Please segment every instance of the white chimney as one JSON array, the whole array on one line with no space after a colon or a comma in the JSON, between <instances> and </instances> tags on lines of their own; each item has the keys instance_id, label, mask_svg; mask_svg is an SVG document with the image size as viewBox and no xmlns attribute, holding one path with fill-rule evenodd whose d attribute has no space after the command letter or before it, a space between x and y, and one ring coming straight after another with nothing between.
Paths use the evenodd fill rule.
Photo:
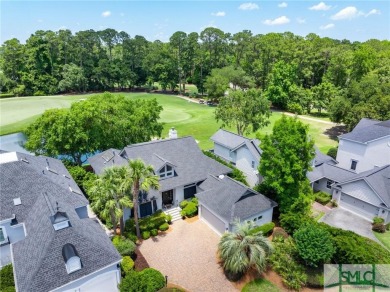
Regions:
<instances>
[{"instance_id":1,"label":"white chimney","mask_svg":"<svg viewBox=\"0 0 390 292\"><path fill-rule=\"evenodd\" d=\"M173 126L169 131L169 139L173 139L178 137L177 132Z\"/></svg>"}]
</instances>

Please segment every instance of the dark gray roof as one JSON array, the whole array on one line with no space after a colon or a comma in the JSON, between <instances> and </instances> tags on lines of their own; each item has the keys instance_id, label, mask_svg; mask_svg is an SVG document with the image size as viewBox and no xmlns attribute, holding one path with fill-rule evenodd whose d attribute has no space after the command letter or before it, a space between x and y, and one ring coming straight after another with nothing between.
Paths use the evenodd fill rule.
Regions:
<instances>
[{"instance_id":1,"label":"dark gray roof","mask_svg":"<svg viewBox=\"0 0 390 292\"><path fill-rule=\"evenodd\" d=\"M77 207L86 206L88 202L82 193L78 194L70 191L68 187L61 183L60 179L55 179L38 169L39 163L33 163L42 160L46 163L44 156L32 158L27 156L29 162L17 161L0 164L1 183L0 210L1 219L11 218L14 213L19 224L24 223L27 235L25 239L12 244L12 251L17 291L49 291L85 276L111 264L118 262L121 258L102 228L97 222L90 218L80 219L75 210ZM82 268L68 275L62 253L63 246L69 243L75 246L82 263ZM56 209L56 201L61 212L66 214L71 226L60 230L55 231L51 221ZM60 163L49 160L50 165L59 173L64 173L60 166L65 167ZM18 196L21 200L21 205L15 206L12 200Z\"/></svg>"},{"instance_id":2,"label":"dark gray roof","mask_svg":"<svg viewBox=\"0 0 390 292\"><path fill-rule=\"evenodd\" d=\"M175 176L173 177L160 180L160 191L168 190L177 187L205 180L209 174L219 175L231 172L231 169L204 155L198 146L195 140L191 137L183 137L181 138L160 140L136 144L125 147L120 153L121 156L115 155L115 165L122 165L127 163L127 159L141 159L147 164L151 164L156 172L163 166L168 163L174 166ZM106 164L102 162L101 154L97 154L89 159L90 164L96 173L100 174L107 165L112 165L111 162ZM153 194L153 190L149 193Z\"/></svg>"},{"instance_id":3,"label":"dark gray roof","mask_svg":"<svg viewBox=\"0 0 390 292\"><path fill-rule=\"evenodd\" d=\"M243 146L247 146L249 150L256 159L260 159L261 154L262 152L260 148L259 147L260 141L256 139L250 139L231 132L223 129L219 129L210 139L216 143L224 146L230 149L230 150L234 150Z\"/></svg>"},{"instance_id":4,"label":"dark gray roof","mask_svg":"<svg viewBox=\"0 0 390 292\"><path fill-rule=\"evenodd\" d=\"M210 175L199 187L204 190L196 195L201 203L228 222L231 223L237 218L244 220L258 213L276 206L277 204L273 201L259 193L232 179L227 176L219 177Z\"/></svg>"},{"instance_id":5,"label":"dark gray roof","mask_svg":"<svg viewBox=\"0 0 390 292\"><path fill-rule=\"evenodd\" d=\"M116 165L126 165L127 163L126 159L125 159L118 154L122 151L115 149L112 148L88 158L88 161L96 174L100 174L103 173L104 168ZM107 158L112 158L108 160ZM115 155L110 155L110 154L114 154Z\"/></svg>"},{"instance_id":6,"label":"dark gray roof","mask_svg":"<svg viewBox=\"0 0 390 292\"><path fill-rule=\"evenodd\" d=\"M356 174L355 172L338 167L336 163L331 161L328 161L317 166L307 173L307 177L311 183L323 178L329 179L338 182L349 179L353 178Z\"/></svg>"},{"instance_id":7,"label":"dark gray roof","mask_svg":"<svg viewBox=\"0 0 390 292\"><path fill-rule=\"evenodd\" d=\"M382 122L374 120L366 119L364 117L350 133L344 134L338 137L341 139L344 139L354 141L361 143L366 143L383 137L390 136L390 120Z\"/></svg>"},{"instance_id":8,"label":"dark gray roof","mask_svg":"<svg viewBox=\"0 0 390 292\"><path fill-rule=\"evenodd\" d=\"M386 203L387 207L390 207L390 164L385 166L376 168L357 174L352 178L348 180L341 181L338 185L341 185L349 183L360 180L366 181L371 188L377 193L382 200Z\"/></svg>"},{"instance_id":9,"label":"dark gray roof","mask_svg":"<svg viewBox=\"0 0 390 292\"><path fill-rule=\"evenodd\" d=\"M312 165L314 166L318 166L326 162L331 162L329 163L335 164L337 163L336 160L329 156L322 153L317 147L318 146L314 146L315 150L315 156L312 161Z\"/></svg>"}]
</instances>

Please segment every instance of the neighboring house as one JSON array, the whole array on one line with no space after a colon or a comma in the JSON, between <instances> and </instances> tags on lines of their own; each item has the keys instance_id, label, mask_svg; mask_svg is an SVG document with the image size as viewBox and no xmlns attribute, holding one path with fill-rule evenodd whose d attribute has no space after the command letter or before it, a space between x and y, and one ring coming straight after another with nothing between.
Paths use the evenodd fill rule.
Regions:
<instances>
[{"instance_id":1,"label":"neighboring house","mask_svg":"<svg viewBox=\"0 0 390 292\"><path fill-rule=\"evenodd\" d=\"M384 218L386 223L390 222L390 164L382 167L372 169L355 175L353 178L342 181L334 185L333 190L333 198L340 206L353 212L371 221L376 216Z\"/></svg>"},{"instance_id":2,"label":"neighboring house","mask_svg":"<svg viewBox=\"0 0 390 292\"><path fill-rule=\"evenodd\" d=\"M380 121L363 118L350 133L339 136L339 144L336 161L337 160L341 168L348 169L358 173L372 169L375 167L379 167L390 164L390 120L384 121Z\"/></svg>"},{"instance_id":3,"label":"neighboring house","mask_svg":"<svg viewBox=\"0 0 390 292\"><path fill-rule=\"evenodd\" d=\"M259 175L258 168L262 152L259 147L260 141L256 139L250 139L219 128L219 130L210 138L214 143L214 148L213 150L214 154L231 163L236 166L239 170L243 171L246 176L248 184L253 187L261 182L261 176Z\"/></svg>"},{"instance_id":4,"label":"neighboring house","mask_svg":"<svg viewBox=\"0 0 390 292\"><path fill-rule=\"evenodd\" d=\"M98 222L88 217L88 202L60 160L41 156L34 156L13 152L0 151L0 195L0 257L2 266L12 262L14 271L16 290L20 292L59 291L118 291L117 286L120 281L120 267L121 257Z\"/></svg>"},{"instance_id":5,"label":"neighboring house","mask_svg":"<svg viewBox=\"0 0 390 292\"><path fill-rule=\"evenodd\" d=\"M339 167L339 163L331 157L324 154L320 152L318 148L315 147L315 157L312 161L312 170L307 173L307 176L314 191L321 191L326 192L332 195L332 184L349 179L356 175L353 171L347 170Z\"/></svg>"},{"instance_id":6,"label":"neighboring house","mask_svg":"<svg viewBox=\"0 0 390 292\"><path fill-rule=\"evenodd\" d=\"M195 195L199 200L199 218L206 222L210 227L220 235L227 231L233 231L233 223L237 218L241 221L252 221L257 225L262 225L272 221L273 208L277 206L275 202L240 183L224 175L217 176L209 175L205 181L198 186L201 192Z\"/></svg>"},{"instance_id":7,"label":"neighboring house","mask_svg":"<svg viewBox=\"0 0 390 292\"><path fill-rule=\"evenodd\" d=\"M128 164L128 160L141 159L147 164L152 165L154 171L160 178L159 182L160 186L160 190L151 190L147 193L141 193L138 213L141 218L152 214L159 209L168 209L172 207L176 207L182 200L191 198L199 191L198 185L206 179L210 173L216 176L229 173L231 169L204 155L192 137L184 137L175 139L166 139L136 144L128 146L121 150L110 149L104 152L89 158L89 162L96 174L102 174L105 168L115 165L124 165ZM123 216L126 221L130 216L130 209L126 209Z\"/></svg>"}]
</instances>

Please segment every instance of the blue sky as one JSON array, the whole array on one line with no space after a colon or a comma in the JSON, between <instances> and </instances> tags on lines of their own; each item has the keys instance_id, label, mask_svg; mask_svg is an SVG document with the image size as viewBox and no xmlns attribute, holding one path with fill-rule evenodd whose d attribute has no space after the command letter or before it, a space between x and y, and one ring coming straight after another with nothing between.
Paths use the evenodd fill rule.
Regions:
<instances>
[{"instance_id":1,"label":"blue sky","mask_svg":"<svg viewBox=\"0 0 390 292\"><path fill-rule=\"evenodd\" d=\"M304 36L312 32L319 35L339 39L348 39L352 41L363 41L373 38L390 40L390 1L254 1L184 1L126 1L122 0L100 1L36 1L0 0L1 20L1 43L8 39L15 37L23 42L38 29L56 31L62 28L66 28L74 32L88 29L101 30L105 28L112 28L125 31L132 36L141 35L152 41L157 39L168 42L170 36L176 31L193 32L199 32L206 27L210 26L217 27L225 32L235 33L246 29L250 30L255 34L290 31L296 34Z\"/></svg>"}]
</instances>

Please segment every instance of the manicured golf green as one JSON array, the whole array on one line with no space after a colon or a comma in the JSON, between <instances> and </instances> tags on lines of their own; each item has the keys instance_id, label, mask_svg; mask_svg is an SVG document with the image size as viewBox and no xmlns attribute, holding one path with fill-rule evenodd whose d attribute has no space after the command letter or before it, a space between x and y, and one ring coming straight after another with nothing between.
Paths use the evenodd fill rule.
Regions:
<instances>
[{"instance_id":1,"label":"manicured golf green","mask_svg":"<svg viewBox=\"0 0 390 292\"><path fill-rule=\"evenodd\" d=\"M187 101L172 95L153 94L143 93L122 93L129 98L136 98L147 99L156 98L164 109L161 115L161 120L164 124L163 137L167 137L169 128L174 126L177 130L179 136L191 135L197 140L202 149L210 149L213 143L208 139L220 128L220 123L217 123L214 118L214 112L215 108ZM67 95L63 96L29 97L0 99L0 135L23 131L23 129L31 123L48 108L57 108L70 107L71 103L87 98L90 95ZM330 139L324 132L332 126L315 121L301 120L310 126L310 133L319 148L325 152L331 147L337 145L336 141ZM271 132L274 122L281 117L282 113L278 112L273 112L270 120L271 124L258 132L262 134ZM250 137L256 137L255 133L247 135ZM235 129L228 129L233 131Z\"/></svg>"}]
</instances>

